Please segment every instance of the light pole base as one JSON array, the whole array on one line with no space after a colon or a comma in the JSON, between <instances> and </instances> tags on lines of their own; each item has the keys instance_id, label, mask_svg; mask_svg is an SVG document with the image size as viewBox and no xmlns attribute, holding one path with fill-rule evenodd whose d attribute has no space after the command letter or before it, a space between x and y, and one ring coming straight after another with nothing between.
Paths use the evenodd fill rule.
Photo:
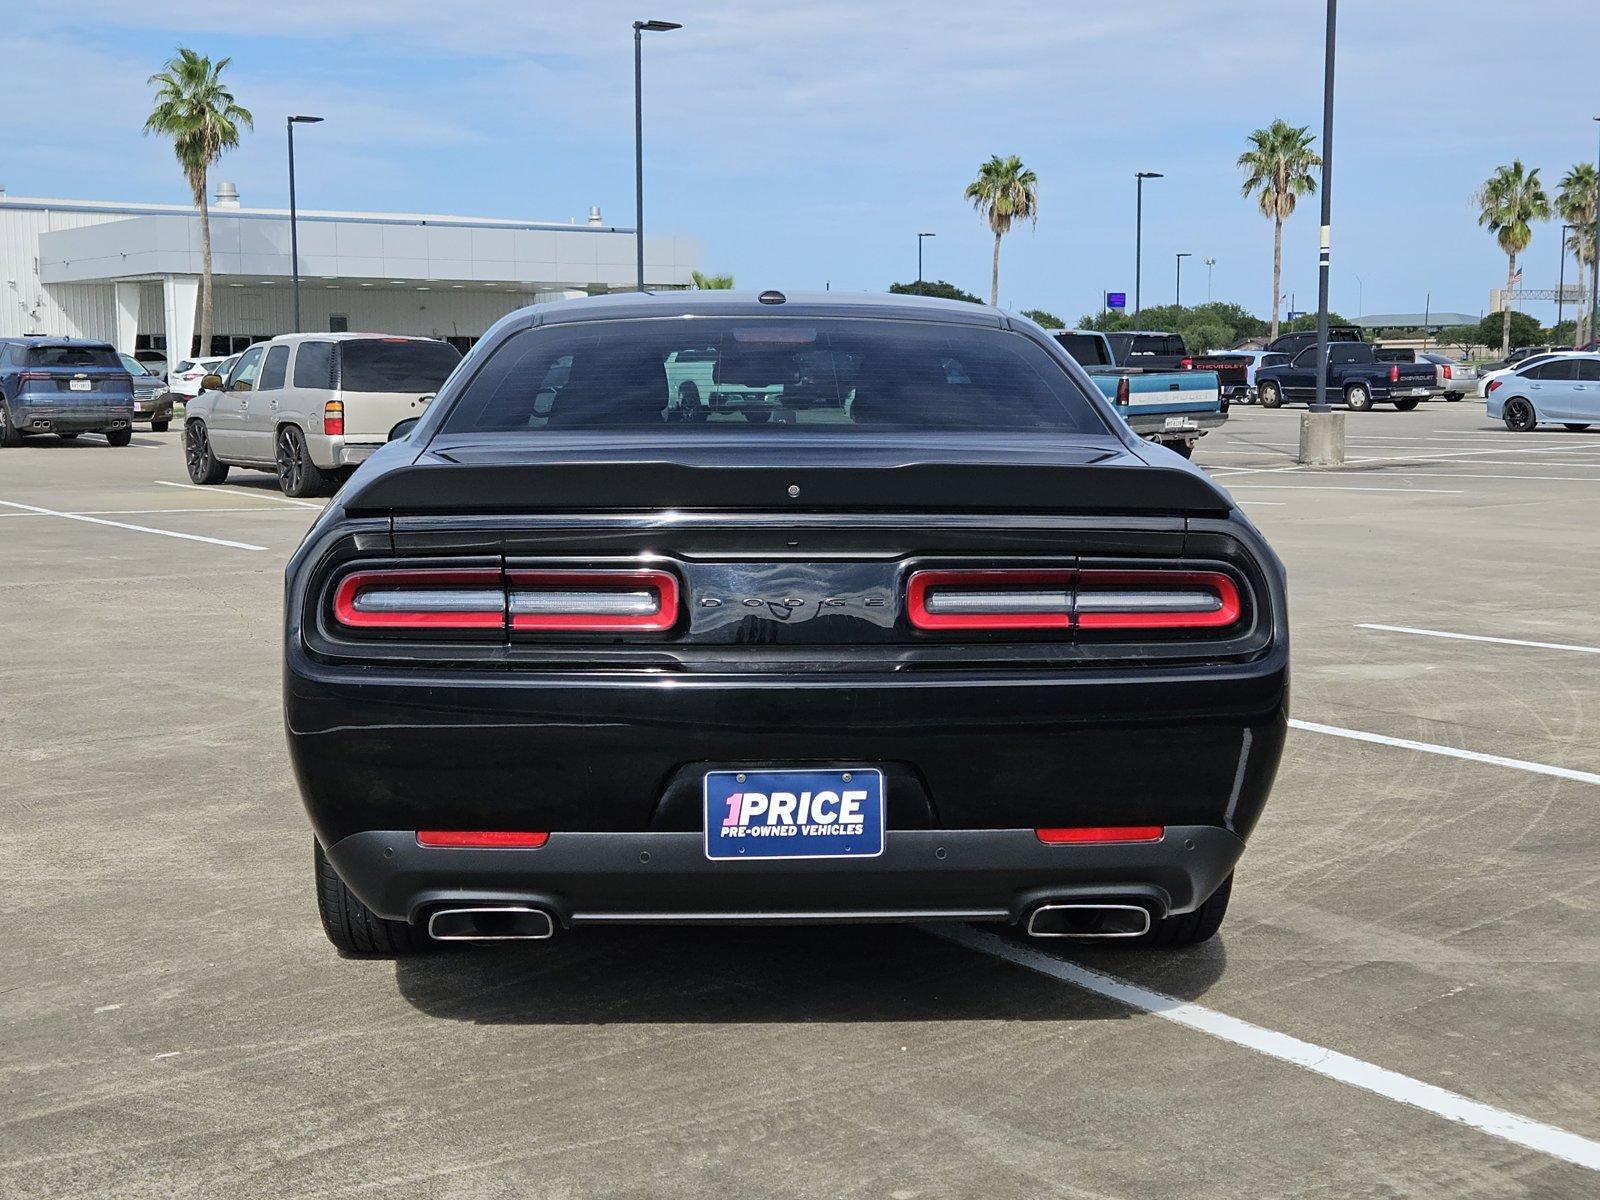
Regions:
<instances>
[{"instance_id":1,"label":"light pole base","mask_svg":"<svg viewBox=\"0 0 1600 1200\"><path fill-rule=\"evenodd\" d=\"M1302 414L1299 445L1298 464L1314 466L1342 466L1345 462L1345 413L1341 411L1309 412Z\"/></svg>"}]
</instances>

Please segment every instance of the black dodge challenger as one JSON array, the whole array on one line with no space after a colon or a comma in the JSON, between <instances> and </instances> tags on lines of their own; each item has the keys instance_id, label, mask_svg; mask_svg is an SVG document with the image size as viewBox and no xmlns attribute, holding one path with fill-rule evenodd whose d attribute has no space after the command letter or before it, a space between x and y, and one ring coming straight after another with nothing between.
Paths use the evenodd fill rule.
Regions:
<instances>
[{"instance_id":1,"label":"black dodge challenger","mask_svg":"<svg viewBox=\"0 0 1600 1200\"><path fill-rule=\"evenodd\" d=\"M467 356L414 427L397 429L318 519L287 569L284 702L290 754L314 830L318 899L327 936L346 954L399 954L444 941L537 938L596 923L981 921L1021 923L1031 934L1179 946L1211 937L1225 913L1234 869L1270 791L1285 734L1289 662L1283 569L1256 529L1201 471L1130 433L1082 370L1035 325L989 307L897 297L715 293L621 295L534 306L505 317Z\"/></svg>"}]
</instances>

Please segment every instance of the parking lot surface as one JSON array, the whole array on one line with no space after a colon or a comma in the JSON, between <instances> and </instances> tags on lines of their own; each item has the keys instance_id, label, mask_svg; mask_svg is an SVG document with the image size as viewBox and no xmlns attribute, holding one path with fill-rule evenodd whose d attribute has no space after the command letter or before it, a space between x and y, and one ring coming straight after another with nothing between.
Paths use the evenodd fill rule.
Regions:
<instances>
[{"instance_id":1,"label":"parking lot surface","mask_svg":"<svg viewBox=\"0 0 1600 1200\"><path fill-rule=\"evenodd\" d=\"M1600 1192L1600 630L1600 432L1508 434L1471 401L1348 415L1349 467L1315 472L1294 466L1299 411L1240 409L1195 457L1236 495L1288 564L1295 657L1294 728L1272 802L1243 863L1221 936L1189 952L1074 949L977 928L594 930L519 949L471 949L401 962L339 960L316 924L308 831L284 754L279 697L281 568L320 505L283 499L267 476L241 472L214 489L188 486L177 428L114 450L95 437L0 452L0 854L6 930L0 975L0 1196L615 1196L950 1197L1588 1197Z\"/></svg>"}]
</instances>

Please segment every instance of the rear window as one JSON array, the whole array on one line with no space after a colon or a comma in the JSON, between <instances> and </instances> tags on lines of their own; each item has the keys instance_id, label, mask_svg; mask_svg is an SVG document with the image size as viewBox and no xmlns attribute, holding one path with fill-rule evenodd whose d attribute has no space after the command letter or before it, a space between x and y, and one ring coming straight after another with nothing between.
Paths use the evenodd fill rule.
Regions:
<instances>
[{"instance_id":1,"label":"rear window","mask_svg":"<svg viewBox=\"0 0 1600 1200\"><path fill-rule=\"evenodd\" d=\"M1114 365L1107 361L1107 346L1098 338L1083 334L1069 333L1059 333L1053 335L1058 343L1081 365Z\"/></svg>"},{"instance_id":2,"label":"rear window","mask_svg":"<svg viewBox=\"0 0 1600 1200\"><path fill-rule=\"evenodd\" d=\"M67 346L36 346L29 349L27 363L29 367L58 368L106 367L120 370L124 369L115 351L105 348Z\"/></svg>"},{"instance_id":3,"label":"rear window","mask_svg":"<svg viewBox=\"0 0 1600 1200\"><path fill-rule=\"evenodd\" d=\"M1380 362L1392 362L1396 363L1416 361L1416 351L1408 349L1389 349L1379 348L1374 351L1376 360Z\"/></svg>"},{"instance_id":4,"label":"rear window","mask_svg":"<svg viewBox=\"0 0 1600 1200\"><path fill-rule=\"evenodd\" d=\"M1128 359L1141 357L1183 355L1186 351L1181 337L1176 335L1110 335L1125 365Z\"/></svg>"},{"instance_id":5,"label":"rear window","mask_svg":"<svg viewBox=\"0 0 1600 1200\"><path fill-rule=\"evenodd\" d=\"M428 393L437 391L461 359L460 352L447 343L423 340L360 339L339 343L339 387L348 392L403 393Z\"/></svg>"},{"instance_id":6,"label":"rear window","mask_svg":"<svg viewBox=\"0 0 1600 1200\"><path fill-rule=\"evenodd\" d=\"M518 432L533 429L651 429L668 436L679 430L750 429L836 433L862 427L927 431L1007 430L1104 433L1107 426L1052 353L1020 334L990 328L872 319L791 320L778 318L627 319L524 330L505 341L468 385L444 421L443 432Z\"/></svg>"}]
</instances>

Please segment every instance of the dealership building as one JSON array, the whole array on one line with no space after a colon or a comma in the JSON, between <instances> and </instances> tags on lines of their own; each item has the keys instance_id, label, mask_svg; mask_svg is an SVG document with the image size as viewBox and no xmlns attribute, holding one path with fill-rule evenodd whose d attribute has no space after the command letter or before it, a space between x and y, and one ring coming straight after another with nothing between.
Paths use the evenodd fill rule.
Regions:
<instances>
[{"instance_id":1,"label":"dealership building","mask_svg":"<svg viewBox=\"0 0 1600 1200\"><path fill-rule=\"evenodd\" d=\"M463 350L507 312L537 301L632 290L636 276L634 231L605 224L597 207L585 223L559 223L445 215L302 211L297 216L303 330L364 330L445 338ZM199 214L193 206L26 198L0 192L0 337L33 333L104 339L123 351L181 349L178 359L193 355L202 257ZM291 329L291 234L288 210L243 208L234 185L220 182L210 212L214 291L214 354L225 354ZM644 244L646 285L661 288L685 288L700 260L695 238L651 235Z\"/></svg>"}]
</instances>

